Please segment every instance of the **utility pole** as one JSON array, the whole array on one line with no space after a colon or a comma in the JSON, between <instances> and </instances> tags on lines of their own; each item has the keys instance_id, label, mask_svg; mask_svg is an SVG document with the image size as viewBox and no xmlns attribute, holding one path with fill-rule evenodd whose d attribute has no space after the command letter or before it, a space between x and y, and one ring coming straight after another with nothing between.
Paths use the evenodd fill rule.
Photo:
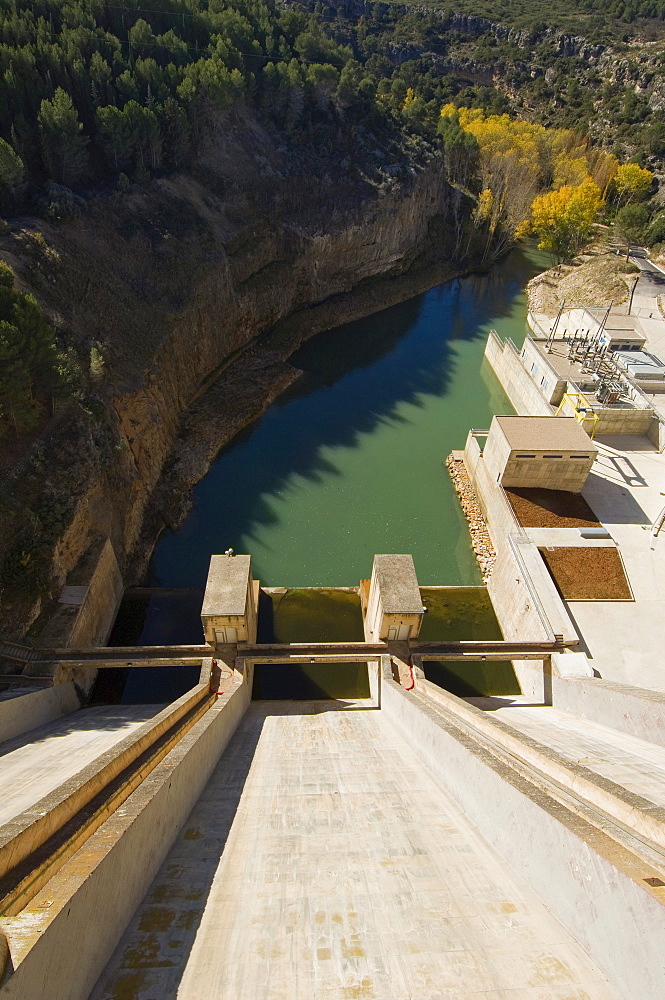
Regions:
<instances>
[{"instance_id":1,"label":"utility pole","mask_svg":"<svg viewBox=\"0 0 665 1000\"><path fill-rule=\"evenodd\" d=\"M551 328L550 334L546 346L548 354L552 352L552 345L565 305L565 298L562 302L555 320Z\"/></svg>"},{"instance_id":2,"label":"utility pole","mask_svg":"<svg viewBox=\"0 0 665 1000\"><path fill-rule=\"evenodd\" d=\"M635 278L630 294L628 309L628 315L631 315L632 304L633 302L633 297L638 283L641 276L640 272Z\"/></svg>"}]
</instances>

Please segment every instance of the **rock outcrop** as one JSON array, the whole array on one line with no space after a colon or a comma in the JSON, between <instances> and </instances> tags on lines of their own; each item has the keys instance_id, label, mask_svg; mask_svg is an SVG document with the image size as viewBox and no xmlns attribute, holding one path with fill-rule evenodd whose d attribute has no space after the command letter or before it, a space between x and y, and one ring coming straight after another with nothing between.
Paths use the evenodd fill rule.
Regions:
<instances>
[{"instance_id":1,"label":"rock outcrop","mask_svg":"<svg viewBox=\"0 0 665 1000\"><path fill-rule=\"evenodd\" d=\"M11 551L13 538L3 542L17 566L17 587L4 595L5 634L18 635L39 612L44 594L57 591L89 546L101 537L110 537L122 572L138 577L163 524L176 525L186 510L187 487L202 477L218 449L272 401L299 373L286 362L301 341L312 334L412 295L453 273L455 250L445 220L462 206L443 178L441 159L393 171L389 184L344 186L343 176L290 180L281 152L253 126L247 124L224 149L200 164L195 176L171 176L129 193L96 198L82 217L62 225L29 222L1 238L0 253L13 266L22 287L33 292L81 356L93 346L106 369L85 413L65 415L45 434L15 471L4 493L13 502L29 506L39 530L41 559L48 571L30 579L30 553ZM429 247L429 268L412 269ZM21 581L21 560L27 560L27 579Z\"/></svg>"}]
</instances>

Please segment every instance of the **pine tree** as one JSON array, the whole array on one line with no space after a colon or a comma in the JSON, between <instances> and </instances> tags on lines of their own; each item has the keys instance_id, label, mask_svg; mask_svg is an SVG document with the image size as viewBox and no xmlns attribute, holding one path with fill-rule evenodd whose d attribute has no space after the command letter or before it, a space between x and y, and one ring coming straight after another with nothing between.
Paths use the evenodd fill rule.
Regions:
<instances>
[{"instance_id":1,"label":"pine tree","mask_svg":"<svg viewBox=\"0 0 665 1000\"><path fill-rule=\"evenodd\" d=\"M14 199L17 189L24 179L24 166L21 159L9 143L0 138L0 195L9 196Z\"/></svg>"},{"instance_id":2,"label":"pine tree","mask_svg":"<svg viewBox=\"0 0 665 1000\"><path fill-rule=\"evenodd\" d=\"M180 104L170 96L164 103L161 113L161 126L163 138L163 154L166 167L177 168L183 165L188 158L190 147L190 129L186 113Z\"/></svg>"},{"instance_id":3,"label":"pine tree","mask_svg":"<svg viewBox=\"0 0 665 1000\"><path fill-rule=\"evenodd\" d=\"M41 134L44 163L51 177L60 183L67 185L76 184L84 175L88 161L86 149L88 138L82 134L83 127L70 96L60 87L55 92L53 99L42 101L38 118Z\"/></svg>"}]
</instances>

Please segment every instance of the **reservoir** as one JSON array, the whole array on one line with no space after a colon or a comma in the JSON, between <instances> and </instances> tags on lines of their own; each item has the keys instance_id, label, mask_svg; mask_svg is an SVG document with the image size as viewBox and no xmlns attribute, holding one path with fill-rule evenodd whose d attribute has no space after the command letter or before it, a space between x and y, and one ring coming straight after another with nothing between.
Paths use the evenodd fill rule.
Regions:
<instances>
[{"instance_id":1,"label":"reservoir","mask_svg":"<svg viewBox=\"0 0 665 1000\"><path fill-rule=\"evenodd\" d=\"M550 263L544 254L519 249L486 274L452 280L402 304L312 338L289 361L305 373L270 409L224 448L195 490L195 505L180 530L161 536L150 567L149 585L163 587L205 587L210 555L232 549L252 556L254 577L268 587L353 586L370 575L374 553L412 553L420 585L481 583L466 524L443 462L452 449L463 448L469 428L488 428L492 414L514 412L483 356L488 330L493 328L521 345L526 329L526 282Z\"/></svg>"},{"instance_id":2,"label":"reservoir","mask_svg":"<svg viewBox=\"0 0 665 1000\"><path fill-rule=\"evenodd\" d=\"M493 414L514 412L483 355L490 328L521 346L526 330L526 282L549 265L549 259L538 251L518 249L487 273L452 280L406 302L312 338L289 360L304 373L269 409L221 451L205 478L194 489L194 508L180 529L160 537L141 596L125 596L110 645L186 643L201 641L200 608L211 555L229 549L252 555L254 577L266 588L357 587L361 579L370 576L375 553L412 553L420 586L472 587L482 583L465 520L444 463L450 451L463 448L469 428L487 429ZM267 614L265 599L259 619L270 623L261 641L320 641L324 631L331 642L355 636L339 608L331 612L319 600L315 614L311 610L286 613L295 599L280 603L280 615ZM471 602L426 617L427 638L489 638L500 634L485 593L483 608ZM158 682L164 699L178 696L195 679L196 669L151 668L121 672L121 701L150 701ZM502 690L510 692L512 669ZM270 697L265 683L260 696Z\"/></svg>"}]
</instances>

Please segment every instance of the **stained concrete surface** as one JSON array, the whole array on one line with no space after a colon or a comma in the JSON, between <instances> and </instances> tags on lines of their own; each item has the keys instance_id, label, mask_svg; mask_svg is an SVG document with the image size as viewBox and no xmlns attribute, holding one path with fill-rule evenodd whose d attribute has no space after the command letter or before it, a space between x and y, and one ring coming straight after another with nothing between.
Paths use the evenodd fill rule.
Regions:
<instances>
[{"instance_id":1,"label":"stained concrete surface","mask_svg":"<svg viewBox=\"0 0 665 1000\"><path fill-rule=\"evenodd\" d=\"M69 714L0 744L0 823L4 823L41 799L113 746L123 740L162 709L164 705L115 705L94 707Z\"/></svg>"},{"instance_id":2,"label":"stained concrete surface","mask_svg":"<svg viewBox=\"0 0 665 1000\"><path fill-rule=\"evenodd\" d=\"M662 660L662 651L665 646L665 528L651 549L651 524L665 506L665 459L647 438L622 435L597 438L600 452L582 494L619 547L628 579L634 596L634 602L570 601L567 606L588 651L592 666L603 679L661 691L665 690L665 671Z\"/></svg>"},{"instance_id":3,"label":"stained concrete surface","mask_svg":"<svg viewBox=\"0 0 665 1000\"><path fill-rule=\"evenodd\" d=\"M531 705L522 698L489 698L466 698L472 704L491 713L493 717L559 753L569 761L580 764L592 771L647 799L658 806L665 807L665 748L549 706Z\"/></svg>"},{"instance_id":4,"label":"stained concrete surface","mask_svg":"<svg viewBox=\"0 0 665 1000\"><path fill-rule=\"evenodd\" d=\"M93 993L90 1000L202 1000L331 1000L357 998L383 1000L468 1000L616 1000L616 995L584 951L474 831L390 723L366 702L253 702Z\"/></svg>"}]
</instances>

